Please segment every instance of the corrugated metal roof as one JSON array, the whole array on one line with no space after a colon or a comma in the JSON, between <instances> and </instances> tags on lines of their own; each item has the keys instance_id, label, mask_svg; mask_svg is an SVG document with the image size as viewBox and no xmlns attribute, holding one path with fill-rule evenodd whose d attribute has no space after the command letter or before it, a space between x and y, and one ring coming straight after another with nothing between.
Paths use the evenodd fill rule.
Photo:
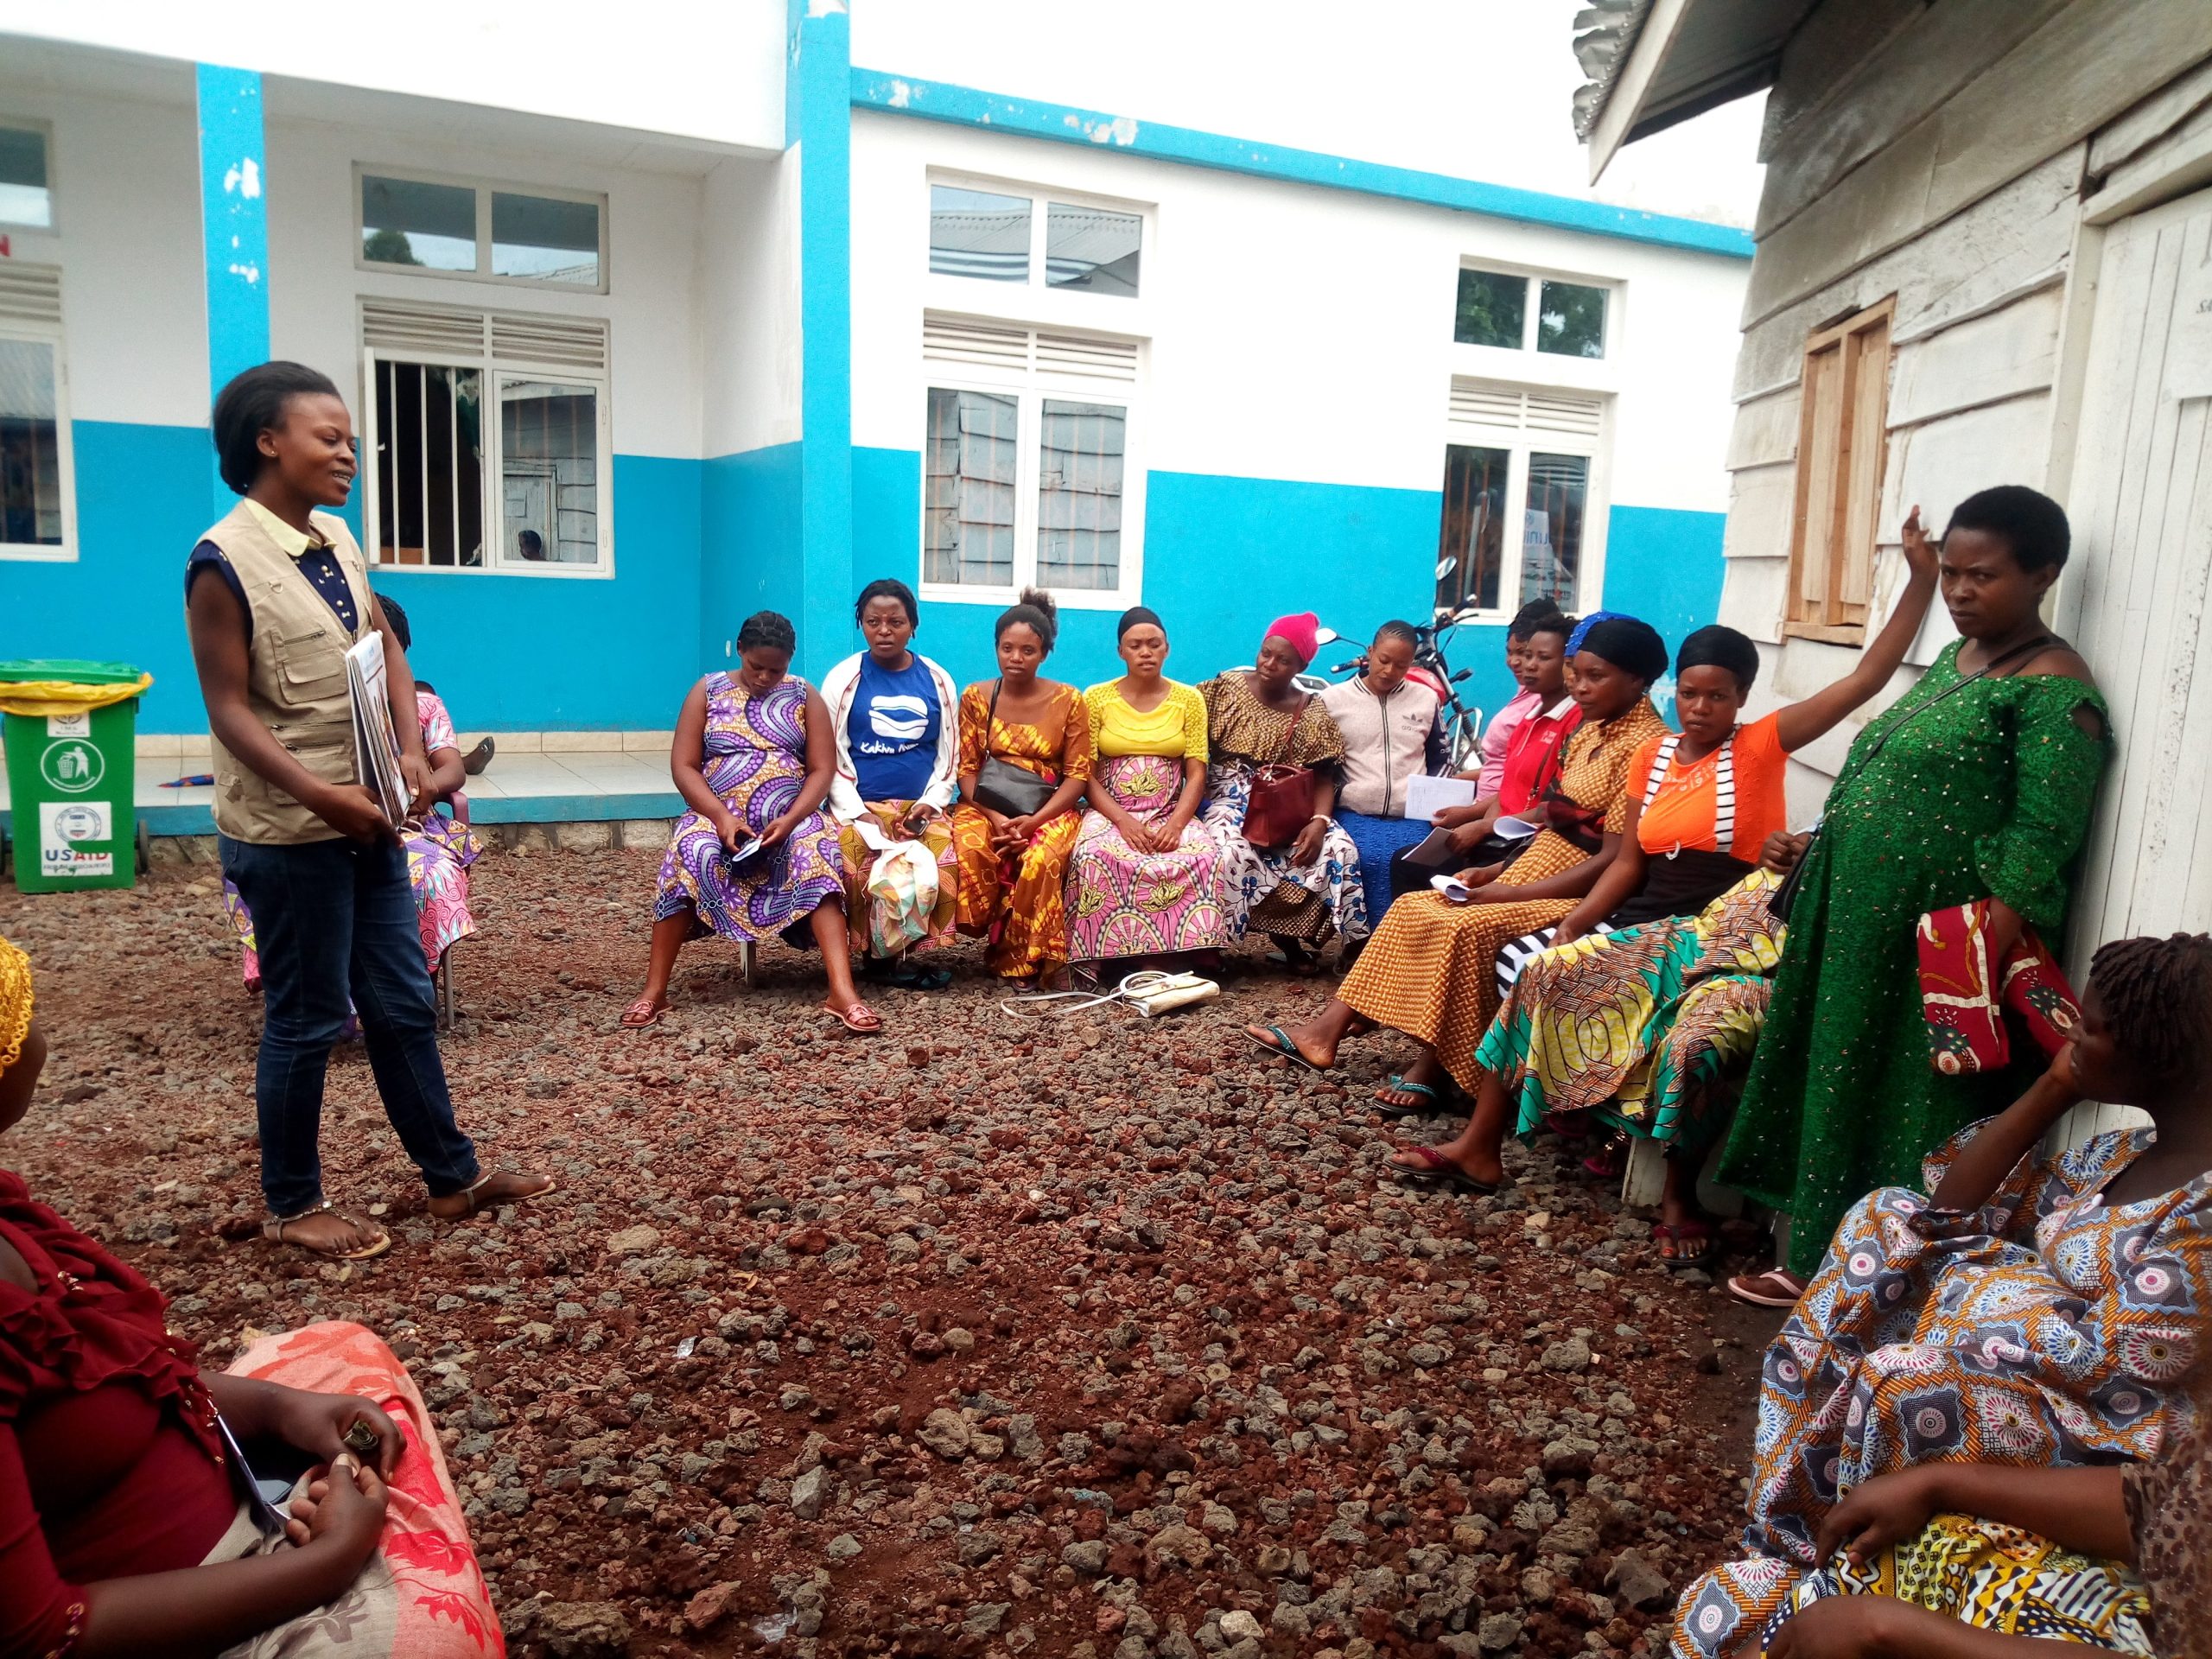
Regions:
<instances>
[{"instance_id":1,"label":"corrugated metal roof","mask_svg":"<svg viewBox=\"0 0 2212 1659\"><path fill-rule=\"evenodd\" d=\"M1589 82L1573 95L1574 124L1578 137L1588 142L1632 67L1643 73L1620 143L1628 143L1772 84L1783 48L1819 0L1594 0L1575 16L1575 51Z\"/></svg>"}]
</instances>

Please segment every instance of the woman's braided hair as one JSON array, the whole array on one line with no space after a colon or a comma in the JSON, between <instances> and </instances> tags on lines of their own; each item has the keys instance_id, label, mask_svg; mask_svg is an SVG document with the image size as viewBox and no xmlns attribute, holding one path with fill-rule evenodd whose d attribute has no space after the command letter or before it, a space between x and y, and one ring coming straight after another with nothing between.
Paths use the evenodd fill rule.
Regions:
<instances>
[{"instance_id":1,"label":"woman's braided hair","mask_svg":"<svg viewBox=\"0 0 2212 1659\"><path fill-rule=\"evenodd\" d=\"M2166 938L2140 937L2107 943L2095 950L2089 978L2117 1045L2148 1081L2170 1085L2212 1062L2212 935L2177 933Z\"/></svg>"}]
</instances>

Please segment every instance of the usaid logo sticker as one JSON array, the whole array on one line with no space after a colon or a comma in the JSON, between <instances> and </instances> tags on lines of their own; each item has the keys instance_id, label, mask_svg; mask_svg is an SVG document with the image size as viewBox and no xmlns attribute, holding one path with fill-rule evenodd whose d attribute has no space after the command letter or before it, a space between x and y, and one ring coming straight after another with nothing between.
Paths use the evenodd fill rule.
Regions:
<instances>
[{"instance_id":1,"label":"usaid logo sticker","mask_svg":"<svg viewBox=\"0 0 2212 1659\"><path fill-rule=\"evenodd\" d=\"M79 842L111 841L113 837L111 807L105 802L58 803L41 803L41 846L50 849L67 847Z\"/></svg>"},{"instance_id":2,"label":"usaid logo sticker","mask_svg":"<svg viewBox=\"0 0 2212 1659\"><path fill-rule=\"evenodd\" d=\"M41 758L41 774L49 786L66 794L83 794L98 785L105 773L105 760L99 750L88 741L79 738L66 738L49 743Z\"/></svg>"}]
</instances>

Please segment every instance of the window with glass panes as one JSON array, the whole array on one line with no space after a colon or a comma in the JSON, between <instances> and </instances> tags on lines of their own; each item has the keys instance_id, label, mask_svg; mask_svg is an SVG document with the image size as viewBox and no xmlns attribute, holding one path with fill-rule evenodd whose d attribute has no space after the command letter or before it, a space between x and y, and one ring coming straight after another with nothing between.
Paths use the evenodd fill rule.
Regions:
<instances>
[{"instance_id":1,"label":"window with glass panes","mask_svg":"<svg viewBox=\"0 0 2212 1659\"><path fill-rule=\"evenodd\" d=\"M999 602L1034 584L1077 605L1124 604L1140 590L1141 474L1130 458L1141 354L1138 343L931 315L925 323L923 480L921 573L925 592L937 597Z\"/></svg>"},{"instance_id":2,"label":"window with glass panes","mask_svg":"<svg viewBox=\"0 0 2212 1659\"><path fill-rule=\"evenodd\" d=\"M372 564L431 569L562 575L612 575L610 422L606 325L601 320L529 315L364 300L364 547Z\"/></svg>"},{"instance_id":3,"label":"window with glass panes","mask_svg":"<svg viewBox=\"0 0 2212 1659\"><path fill-rule=\"evenodd\" d=\"M365 268L414 270L423 274L600 292L607 291L606 199L603 195L412 175L365 166L355 170L359 264Z\"/></svg>"},{"instance_id":4,"label":"window with glass panes","mask_svg":"<svg viewBox=\"0 0 2212 1659\"><path fill-rule=\"evenodd\" d=\"M42 123L14 120L0 115L0 226L48 232L55 228L54 194L49 170L50 132Z\"/></svg>"},{"instance_id":5,"label":"window with glass panes","mask_svg":"<svg viewBox=\"0 0 2212 1659\"><path fill-rule=\"evenodd\" d=\"M1454 343L1590 359L1605 357L1610 289L1601 285L1464 266L1459 273L1453 325Z\"/></svg>"},{"instance_id":6,"label":"window with glass panes","mask_svg":"<svg viewBox=\"0 0 2212 1659\"><path fill-rule=\"evenodd\" d=\"M1041 190L1023 194L933 181L930 187L929 270L931 274L986 282L1029 285L1063 292L1132 298L1139 294L1144 222L1142 213L1122 206L1069 199L1069 194Z\"/></svg>"},{"instance_id":7,"label":"window with glass panes","mask_svg":"<svg viewBox=\"0 0 2212 1659\"><path fill-rule=\"evenodd\" d=\"M1439 558L1453 562L1438 581L1438 607L1508 615L1532 599L1546 598L1571 611L1582 607L1586 577L1594 565L1592 493L1605 433L1605 399L1589 395L1454 378L1445 451Z\"/></svg>"},{"instance_id":8,"label":"window with glass panes","mask_svg":"<svg viewBox=\"0 0 2212 1659\"><path fill-rule=\"evenodd\" d=\"M68 410L59 268L0 260L0 557L60 561L74 558L73 435Z\"/></svg>"}]
</instances>

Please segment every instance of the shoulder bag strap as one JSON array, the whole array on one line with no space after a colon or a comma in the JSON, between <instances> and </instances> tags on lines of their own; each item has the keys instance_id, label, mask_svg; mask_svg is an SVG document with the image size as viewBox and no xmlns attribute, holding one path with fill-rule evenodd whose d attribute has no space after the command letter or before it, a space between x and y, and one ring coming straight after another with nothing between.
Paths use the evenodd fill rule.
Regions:
<instances>
[{"instance_id":1,"label":"shoulder bag strap","mask_svg":"<svg viewBox=\"0 0 2212 1659\"><path fill-rule=\"evenodd\" d=\"M1943 689L1907 709L1878 735L1859 761L1859 767L1868 764L1895 734L1923 712L2017 658L2024 658L2046 646L2056 643L2055 636L2044 634L2010 650L1972 674L1962 676Z\"/></svg>"}]
</instances>

